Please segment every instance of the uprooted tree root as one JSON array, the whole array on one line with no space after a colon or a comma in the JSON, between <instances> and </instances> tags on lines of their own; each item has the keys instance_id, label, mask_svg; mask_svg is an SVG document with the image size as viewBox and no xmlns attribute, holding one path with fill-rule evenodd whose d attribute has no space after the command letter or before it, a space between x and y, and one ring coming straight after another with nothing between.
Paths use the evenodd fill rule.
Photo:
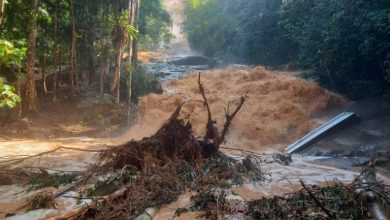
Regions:
<instances>
[{"instance_id":1,"label":"uprooted tree root","mask_svg":"<svg viewBox=\"0 0 390 220\"><path fill-rule=\"evenodd\" d=\"M99 159L104 162L94 167L97 168L103 168L104 171L108 168L117 169L121 169L124 167L128 167L140 170L144 173L149 173L149 171L154 170L158 167L162 167L170 161L174 161L183 160L191 164L195 165L202 157L203 152L202 147L198 141L193 135L190 123L178 118L182 105L180 105L173 114L166 124L161 128L153 136L145 138L139 141L133 140L122 145L110 148L101 154Z\"/></svg>"},{"instance_id":2,"label":"uprooted tree root","mask_svg":"<svg viewBox=\"0 0 390 220\"><path fill-rule=\"evenodd\" d=\"M153 170L157 167L162 167L167 163L171 161L185 161L194 166L204 158L209 157L218 153L219 147L223 142L233 119L239 111L247 99L247 94L241 97L239 103L233 113L229 113L230 101L225 111L226 115L225 125L220 133L215 125L216 122L212 119L210 110L203 86L200 80L200 74L199 72L198 84L203 98L203 102L208 114L208 121L206 125L206 135L203 137L195 137L193 132L191 123L187 120L180 118L180 112L185 102L179 105L169 119L153 136L145 138L139 141L134 140L119 146L112 147L101 153L99 159L103 162L95 166L95 168L105 168L121 169L124 167L131 167L143 171L143 173L148 173L148 170Z\"/></svg>"},{"instance_id":3,"label":"uprooted tree root","mask_svg":"<svg viewBox=\"0 0 390 220\"><path fill-rule=\"evenodd\" d=\"M206 126L206 135L202 137L194 137L191 124L188 120L180 118L180 111L185 103L180 104L169 119L154 135L138 141L133 140L122 145L111 147L99 154L98 162L89 170L87 175L90 180L100 175L112 174L108 179L99 182L93 189L87 190L89 195L94 196L98 195L105 196L77 218L90 217L101 219L111 219L119 218L132 219L139 215L148 207L158 207L173 201L182 193L189 189L196 190L203 187L212 186L224 187L230 184L239 184L243 182L243 178L262 180L262 174L258 166L251 164L257 161L253 158L249 157L240 162L233 160L219 153L219 147L223 142L233 119L246 101L247 95L242 96L239 103L233 113L229 112L230 102L225 112L226 119L223 130L219 132L211 115L204 88L201 83L199 74L198 83L205 107L208 113L208 122ZM101 189L107 189L103 193Z\"/></svg>"}]
</instances>

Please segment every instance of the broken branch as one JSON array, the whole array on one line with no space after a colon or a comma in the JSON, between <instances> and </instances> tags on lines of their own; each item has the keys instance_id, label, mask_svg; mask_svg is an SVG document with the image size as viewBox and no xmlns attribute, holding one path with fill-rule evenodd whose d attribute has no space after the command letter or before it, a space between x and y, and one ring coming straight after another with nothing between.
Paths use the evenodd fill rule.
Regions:
<instances>
[{"instance_id":1,"label":"broken branch","mask_svg":"<svg viewBox=\"0 0 390 220\"><path fill-rule=\"evenodd\" d=\"M205 94L205 90L201 82L201 74L199 71L198 79L198 83L199 89L203 99L203 103L207 111L207 118L208 116L206 127L207 130L205 138L207 141L208 139L212 140L216 139L218 136L218 132L216 127L215 125L216 123L217 122L212 119L211 111Z\"/></svg>"},{"instance_id":2,"label":"broken branch","mask_svg":"<svg viewBox=\"0 0 390 220\"><path fill-rule=\"evenodd\" d=\"M243 96L241 96L240 101L240 102L233 113L231 114L229 114L229 109L230 103L229 101L228 106L226 110L225 111L225 116L226 120L221 135L218 139L216 143L217 145L218 146L223 143L226 135L232 122L232 121L236 115L240 110L247 99L248 97L248 92Z\"/></svg>"},{"instance_id":3,"label":"broken branch","mask_svg":"<svg viewBox=\"0 0 390 220\"><path fill-rule=\"evenodd\" d=\"M330 212L327 208L324 207L318 199L311 191L302 180L301 178L300 182L302 186L314 200L319 207L323 210L330 219L334 219L334 215L331 213Z\"/></svg>"}]
</instances>

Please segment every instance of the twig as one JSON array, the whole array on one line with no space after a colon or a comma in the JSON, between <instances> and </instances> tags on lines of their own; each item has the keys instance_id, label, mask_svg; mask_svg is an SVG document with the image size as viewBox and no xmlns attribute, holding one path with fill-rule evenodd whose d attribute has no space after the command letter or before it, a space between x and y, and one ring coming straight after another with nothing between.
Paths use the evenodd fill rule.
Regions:
<instances>
[{"instance_id":1,"label":"twig","mask_svg":"<svg viewBox=\"0 0 390 220\"><path fill-rule=\"evenodd\" d=\"M104 200L107 198L101 197L83 197L71 196L67 196L64 195L60 197L69 198L78 199L82 200L80 199L89 200Z\"/></svg>"},{"instance_id":2,"label":"twig","mask_svg":"<svg viewBox=\"0 0 390 220\"><path fill-rule=\"evenodd\" d=\"M334 219L334 215L330 213L330 211L324 207L318 199L305 184L301 178L300 181L300 182L302 186L315 201L320 208L325 212L330 219Z\"/></svg>"},{"instance_id":3,"label":"twig","mask_svg":"<svg viewBox=\"0 0 390 220\"><path fill-rule=\"evenodd\" d=\"M73 189L75 189L73 188L84 180L84 178L80 178L80 179L70 185L64 189L61 190L56 192L53 196L55 197L53 198L57 198L61 196L67 192Z\"/></svg>"},{"instance_id":4,"label":"twig","mask_svg":"<svg viewBox=\"0 0 390 220\"><path fill-rule=\"evenodd\" d=\"M231 115L229 112L230 103L229 101L228 106L225 112L226 121L225 122L224 127L220 136L216 144L218 146L223 142L225 137L232 122L232 121L236 115L240 110L248 97L248 92L243 96L241 96L240 101L240 102L233 113Z\"/></svg>"}]
</instances>

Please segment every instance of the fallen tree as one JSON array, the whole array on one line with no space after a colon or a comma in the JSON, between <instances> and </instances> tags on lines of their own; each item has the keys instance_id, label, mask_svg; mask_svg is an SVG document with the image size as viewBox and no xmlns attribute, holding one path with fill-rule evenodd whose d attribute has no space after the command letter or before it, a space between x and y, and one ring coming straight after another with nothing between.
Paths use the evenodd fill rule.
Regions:
<instances>
[{"instance_id":1,"label":"fallen tree","mask_svg":"<svg viewBox=\"0 0 390 220\"><path fill-rule=\"evenodd\" d=\"M222 131L220 133L215 125L216 121L212 119L210 108L205 94L205 90L201 82L201 76L199 72L198 83L199 87L208 116L206 127L206 133L204 137L195 137L192 130L192 126L187 117L180 117L181 108L188 102L181 103L168 120L154 135L145 138L139 141L132 140L124 144L118 146L110 147L105 151L100 154L99 160L101 163L95 165L93 171L98 168L100 169L109 167L115 169L120 169L126 166L135 168L141 170L145 173L150 169L164 166L167 162L174 161L183 160L193 165L198 161L204 158L212 156L218 153L220 145L224 142L225 137L234 118L242 107L248 96L246 94L240 98L240 102L232 113L229 113L230 101L225 110L225 123Z\"/></svg>"}]
</instances>

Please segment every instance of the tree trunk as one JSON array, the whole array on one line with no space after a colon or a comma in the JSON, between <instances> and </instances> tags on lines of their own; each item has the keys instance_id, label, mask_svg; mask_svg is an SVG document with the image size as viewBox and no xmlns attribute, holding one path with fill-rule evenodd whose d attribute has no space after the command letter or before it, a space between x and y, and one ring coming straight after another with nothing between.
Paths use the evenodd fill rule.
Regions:
<instances>
[{"instance_id":1,"label":"tree trunk","mask_svg":"<svg viewBox=\"0 0 390 220\"><path fill-rule=\"evenodd\" d=\"M56 81L58 81L58 85L57 88L61 88L63 84L63 79L62 70L61 66L62 68L62 54L63 56L62 49L62 48L59 44L59 46L58 53L59 51L58 57L59 55L58 60L58 78L60 78Z\"/></svg>"},{"instance_id":2,"label":"tree trunk","mask_svg":"<svg viewBox=\"0 0 390 220\"><path fill-rule=\"evenodd\" d=\"M57 101L57 88L58 84L57 86L58 76L57 68L59 65L59 54L58 47L57 45L54 57L54 68L53 85L53 102L56 103Z\"/></svg>"},{"instance_id":3,"label":"tree trunk","mask_svg":"<svg viewBox=\"0 0 390 220\"><path fill-rule=\"evenodd\" d=\"M75 94L75 90L76 91L78 95L80 92L79 77L77 69L77 35L75 27L75 23L74 10L73 0L71 0L71 6L72 26L72 40L71 57L70 76L72 90L72 94Z\"/></svg>"},{"instance_id":4,"label":"tree trunk","mask_svg":"<svg viewBox=\"0 0 390 220\"><path fill-rule=\"evenodd\" d=\"M37 18L36 14L37 12L38 6L37 0L31 0L31 6L29 32L28 40L27 59L27 75L26 90L25 88L26 93L25 100L27 111L31 112L35 112L38 110L37 103L37 98L35 84L34 76L35 70L35 51L36 47L37 25Z\"/></svg>"},{"instance_id":5,"label":"tree trunk","mask_svg":"<svg viewBox=\"0 0 390 220\"><path fill-rule=\"evenodd\" d=\"M54 22L55 28L54 32L55 36L55 43L54 62L54 67L53 86L53 103L56 103L57 101L57 85L58 75L57 68L59 65L59 56L60 44L58 36L58 24L59 26L58 17L58 2L55 6L55 24Z\"/></svg>"},{"instance_id":6,"label":"tree trunk","mask_svg":"<svg viewBox=\"0 0 390 220\"><path fill-rule=\"evenodd\" d=\"M74 30L72 32L72 39L71 56L70 74L70 79L72 91L72 94L75 94L75 83L74 81L76 73L76 43L77 45L76 38L76 34Z\"/></svg>"},{"instance_id":7,"label":"tree trunk","mask_svg":"<svg viewBox=\"0 0 390 220\"><path fill-rule=\"evenodd\" d=\"M105 76L108 72L109 64L109 47L107 46L105 46L103 51L102 58L102 63L101 67L100 74L99 92L102 97L104 94L104 80Z\"/></svg>"},{"instance_id":8,"label":"tree trunk","mask_svg":"<svg viewBox=\"0 0 390 220\"><path fill-rule=\"evenodd\" d=\"M133 68L132 70L133 64L132 66L133 47L133 39L130 38L129 41L129 65L130 65L127 71L129 71L127 75L127 84L126 82L127 88L127 106L126 110L127 118L129 119L130 117L131 107L132 85L132 76ZM129 20L128 21L130 25L134 25L135 4L135 0L129 0L129 4L128 11L129 13L128 18Z\"/></svg>"},{"instance_id":9,"label":"tree trunk","mask_svg":"<svg viewBox=\"0 0 390 220\"><path fill-rule=\"evenodd\" d=\"M123 46L120 44L118 44L118 50L116 62L115 67L114 78L112 82L111 89L111 91L116 93L116 103L117 107L119 107L120 99L120 85L121 67L121 63L123 52Z\"/></svg>"},{"instance_id":10,"label":"tree trunk","mask_svg":"<svg viewBox=\"0 0 390 220\"><path fill-rule=\"evenodd\" d=\"M128 91L127 98L127 109L126 111L128 119L130 118L131 109L132 83L132 76L133 72L136 67L137 56L137 52L136 39L130 39L129 42L129 59L130 67L127 80L127 93ZM136 21L138 18L138 12L139 8L138 4L138 0L129 0L129 24L133 26L136 26Z\"/></svg>"},{"instance_id":11,"label":"tree trunk","mask_svg":"<svg viewBox=\"0 0 390 220\"><path fill-rule=\"evenodd\" d=\"M132 60L132 64L133 68L135 68L137 67L138 57L138 46L137 39L133 39L133 49ZM140 0L134 0L136 3L135 7L134 24L135 28L138 29L139 11L139 5Z\"/></svg>"},{"instance_id":12,"label":"tree trunk","mask_svg":"<svg viewBox=\"0 0 390 220\"><path fill-rule=\"evenodd\" d=\"M16 89L17 93L20 97L22 96L21 91L21 78L20 80L21 74L21 66L19 63L18 69L18 73L16 85ZM22 114L22 105L20 102L18 105L18 110L17 119L19 120Z\"/></svg>"},{"instance_id":13,"label":"tree trunk","mask_svg":"<svg viewBox=\"0 0 390 220\"><path fill-rule=\"evenodd\" d=\"M44 49L43 59L42 70L41 68L42 73L41 71L42 77L42 92L45 94L47 94L46 76L46 58L45 54L46 52Z\"/></svg>"},{"instance_id":14,"label":"tree trunk","mask_svg":"<svg viewBox=\"0 0 390 220\"><path fill-rule=\"evenodd\" d=\"M96 76L95 61L93 45L93 43L92 42L91 47L89 50L88 68L88 72L89 86L93 85L96 81Z\"/></svg>"},{"instance_id":15,"label":"tree trunk","mask_svg":"<svg viewBox=\"0 0 390 220\"><path fill-rule=\"evenodd\" d=\"M4 7L5 1L4 0L0 0L0 25L1 27L4 13Z\"/></svg>"},{"instance_id":16,"label":"tree trunk","mask_svg":"<svg viewBox=\"0 0 390 220\"><path fill-rule=\"evenodd\" d=\"M88 38L87 36L89 46L88 47L88 78L89 86L93 85L96 81L96 77L95 58L94 42L95 40L95 28L93 24L90 28L89 26L88 34Z\"/></svg>"}]
</instances>

